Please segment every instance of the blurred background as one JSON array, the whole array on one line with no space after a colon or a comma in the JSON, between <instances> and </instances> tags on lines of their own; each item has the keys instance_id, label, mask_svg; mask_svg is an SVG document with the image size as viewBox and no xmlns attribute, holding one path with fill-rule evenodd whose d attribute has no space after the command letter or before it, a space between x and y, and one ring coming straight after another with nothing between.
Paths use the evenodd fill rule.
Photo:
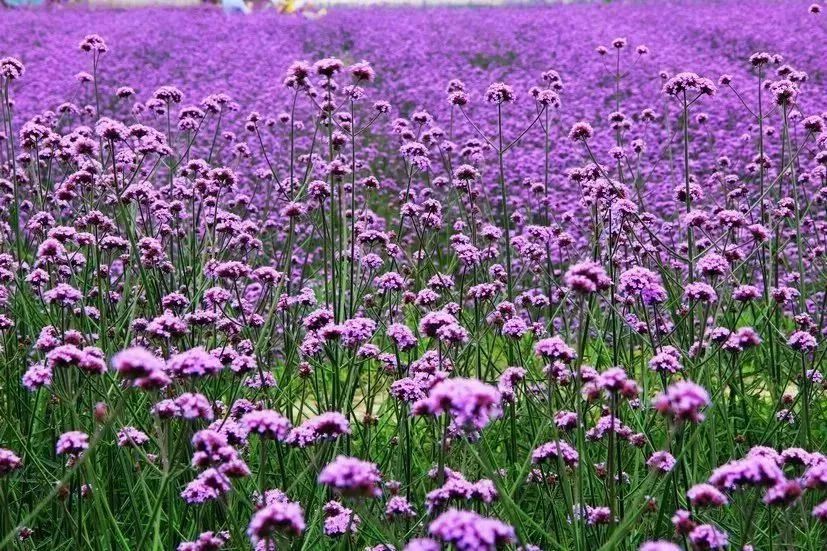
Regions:
<instances>
[{"instance_id":1,"label":"blurred background","mask_svg":"<svg viewBox=\"0 0 827 551\"><path fill-rule=\"evenodd\" d=\"M319 10L339 6L357 7L364 6L466 6L474 5L485 6L576 3L589 0L86 0L55 2L47 0L0 0L0 5L10 8L21 8L38 6L77 5L92 7L117 8L160 6L171 6L182 7L212 4L229 12L248 13L265 9L275 9L287 13L318 14Z\"/></svg>"}]
</instances>

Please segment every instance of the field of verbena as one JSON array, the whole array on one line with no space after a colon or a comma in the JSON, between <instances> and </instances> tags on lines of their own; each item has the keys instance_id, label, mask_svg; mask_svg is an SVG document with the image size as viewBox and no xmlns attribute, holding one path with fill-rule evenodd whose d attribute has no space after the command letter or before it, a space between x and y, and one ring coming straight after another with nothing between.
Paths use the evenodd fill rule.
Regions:
<instances>
[{"instance_id":1,"label":"field of verbena","mask_svg":"<svg viewBox=\"0 0 827 551\"><path fill-rule=\"evenodd\" d=\"M317 20L271 14L229 18L214 10L86 11L66 8L0 12L0 340L0 549L287 549L530 550L823 549L827 543L827 470L824 381L827 137L823 17L797 2L598 4L510 9L342 9Z\"/></svg>"}]
</instances>

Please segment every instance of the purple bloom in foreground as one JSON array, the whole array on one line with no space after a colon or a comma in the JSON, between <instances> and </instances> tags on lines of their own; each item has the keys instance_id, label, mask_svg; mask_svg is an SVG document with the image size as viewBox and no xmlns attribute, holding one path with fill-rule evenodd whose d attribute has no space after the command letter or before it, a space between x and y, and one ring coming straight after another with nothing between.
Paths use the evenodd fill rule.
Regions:
<instances>
[{"instance_id":1,"label":"purple bloom in foreground","mask_svg":"<svg viewBox=\"0 0 827 551\"><path fill-rule=\"evenodd\" d=\"M56 445L56 454L68 454L77 455L88 449L89 445L89 436L85 433L78 431L70 431L62 434L58 439Z\"/></svg>"},{"instance_id":2,"label":"purple bloom in foreground","mask_svg":"<svg viewBox=\"0 0 827 551\"><path fill-rule=\"evenodd\" d=\"M664 473L671 471L676 464L676 460L672 454L666 451L660 450L653 453L647 461L647 466L651 469Z\"/></svg>"},{"instance_id":3,"label":"purple bloom in foreground","mask_svg":"<svg viewBox=\"0 0 827 551\"><path fill-rule=\"evenodd\" d=\"M339 455L320 472L318 479L319 483L329 486L344 495L358 497L378 497L381 493L380 487L381 477L378 467L373 463L361 460L357 458Z\"/></svg>"},{"instance_id":4,"label":"purple bloom in foreground","mask_svg":"<svg viewBox=\"0 0 827 551\"><path fill-rule=\"evenodd\" d=\"M230 537L229 532L222 532L216 533L212 531L207 531L200 534L196 540L183 542L178 545L177 551L218 551L224 547Z\"/></svg>"},{"instance_id":5,"label":"purple bloom in foreground","mask_svg":"<svg viewBox=\"0 0 827 551\"><path fill-rule=\"evenodd\" d=\"M443 513L432 522L428 529L429 534L446 544L452 545L459 551L493 551L504 547L515 542L516 536L513 527L498 520L485 517L473 512L451 509Z\"/></svg>"},{"instance_id":6,"label":"purple bloom in foreground","mask_svg":"<svg viewBox=\"0 0 827 551\"><path fill-rule=\"evenodd\" d=\"M298 536L305 530L304 512L298 503L284 499L282 500L274 500L255 513L250 522L247 532L252 541L256 543L271 538L276 532L291 536Z\"/></svg>"},{"instance_id":7,"label":"purple bloom in foreground","mask_svg":"<svg viewBox=\"0 0 827 551\"><path fill-rule=\"evenodd\" d=\"M7 474L22 467L22 461L13 451L6 449L0 447L0 476Z\"/></svg>"},{"instance_id":8,"label":"purple bloom in foreground","mask_svg":"<svg viewBox=\"0 0 827 551\"><path fill-rule=\"evenodd\" d=\"M709 524L702 524L693 529L688 536L689 540L696 549L703 550L725 549L728 545L728 535L719 529Z\"/></svg>"},{"instance_id":9,"label":"purple bloom in foreground","mask_svg":"<svg viewBox=\"0 0 827 551\"><path fill-rule=\"evenodd\" d=\"M671 542L667 541L660 540L658 541L652 541L646 542L641 545L638 551L681 551L681 548L677 545Z\"/></svg>"}]
</instances>

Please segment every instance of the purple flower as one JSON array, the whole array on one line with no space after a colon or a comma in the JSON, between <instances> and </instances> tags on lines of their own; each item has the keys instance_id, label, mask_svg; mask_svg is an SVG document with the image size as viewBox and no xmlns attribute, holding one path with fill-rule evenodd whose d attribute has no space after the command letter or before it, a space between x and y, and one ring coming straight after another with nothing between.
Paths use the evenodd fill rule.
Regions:
<instances>
[{"instance_id":1,"label":"purple flower","mask_svg":"<svg viewBox=\"0 0 827 551\"><path fill-rule=\"evenodd\" d=\"M579 454L572 446L562 441L551 441L541 445L532 452L532 462L536 464L547 462L556 461L559 457L565 465L573 468L577 466L579 461Z\"/></svg>"},{"instance_id":2,"label":"purple flower","mask_svg":"<svg viewBox=\"0 0 827 551\"><path fill-rule=\"evenodd\" d=\"M452 545L459 551L492 551L503 548L515 542L516 536L514 528L498 520L484 517L473 512L450 509L436 518L430 525L428 529L429 534L445 544Z\"/></svg>"},{"instance_id":3,"label":"purple flower","mask_svg":"<svg viewBox=\"0 0 827 551\"><path fill-rule=\"evenodd\" d=\"M350 425L346 417L338 412L325 412L306 421L299 426L292 429L286 441L291 444L303 448L323 441L334 440L341 436L346 435L351 433Z\"/></svg>"},{"instance_id":4,"label":"purple flower","mask_svg":"<svg viewBox=\"0 0 827 551\"><path fill-rule=\"evenodd\" d=\"M577 356L574 350L570 347L559 337L555 336L550 338L542 339L535 345L534 350L536 354L548 361L560 361L568 363L575 359Z\"/></svg>"},{"instance_id":5,"label":"purple flower","mask_svg":"<svg viewBox=\"0 0 827 551\"><path fill-rule=\"evenodd\" d=\"M21 79L25 72L25 66L21 61L13 57L4 57L0 59L0 77L1 77L9 81Z\"/></svg>"},{"instance_id":6,"label":"purple flower","mask_svg":"<svg viewBox=\"0 0 827 551\"><path fill-rule=\"evenodd\" d=\"M271 539L276 532L290 536L299 536L304 530L306 525L303 510L298 503L284 499L273 501L254 513L247 530L247 534L254 543Z\"/></svg>"},{"instance_id":7,"label":"purple flower","mask_svg":"<svg viewBox=\"0 0 827 551\"><path fill-rule=\"evenodd\" d=\"M134 427L128 426L118 430L117 437L118 446L123 447L136 447L144 445L149 441L149 437L143 432Z\"/></svg>"},{"instance_id":8,"label":"purple flower","mask_svg":"<svg viewBox=\"0 0 827 551\"><path fill-rule=\"evenodd\" d=\"M718 488L710 484L703 483L694 485L688 490L686 495L693 507L720 507L725 505L729 502L727 498Z\"/></svg>"},{"instance_id":9,"label":"purple flower","mask_svg":"<svg viewBox=\"0 0 827 551\"><path fill-rule=\"evenodd\" d=\"M725 549L728 545L728 535L719 529L709 524L703 524L694 528L689 534L688 539L696 549L703 550Z\"/></svg>"},{"instance_id":10,"label":"purple flower","mask_svg":"<svg viewBox=\"0 0 827 551\"><path fill-rule=\"evenodd\" d=\"M677 545L673 543L667 541L661 540L656 541L651 541L643 543L640 547L638 551L681 551L681 548Z\"/></svg>"},{"instance_id":11,"label":"purple flower","mask_svg":"<svg viewBox=\"0 0 827 551\"><path fill-rule=\"evenodd\" d=\"M713 287L708 284L701 282L696 282L686 285L684 292L684 298L689 301L695 302L710 303L717 302L718 297Z\"/></svg>"},{"instance_id":12,"label":"purple flower","mask_svg":"<svg viewBox=\"0 0 827 551\"><path fill-rule=\"evenodd\" d=\"M584 261L569 267L564 277L564 281L566 285L576 292L584 294L592 293L609 288L612 283L611 279L607 276L605 269L599 264L591 261Z\"/></svg>"},{"instance_id":13,"label":"purple flower","mask_svg":"<svg viewBox=\"0 0 827 551\"><path fill-rule=\"evenodd\" d=\"M185 393L174 399L174 405L176 409L175 415L186 420L195 420L199 419L212 420L214 415L210 402L204 395L197 393Z\"/></svg>"},{"instance_id":14,"label":"purple flower","mask_svg":"<svg viewBox=\"0 0 827 551\"><path fill-rule=\"evenodd\" d=\"M216 533L212 531L207 531L200 534L195 541L184 541L177 546L177 551L220 551L230 538L229 532L222 532Z\"/></svg>"},{"instance_id":15,"label":"purple flower","mask_svg":"<svg viewBox=\"0 0 827 551\"><path fill-rule=\"evenodd\" d=\"M811 334L804 331L796 331L789 336L788 344L792 349L803 352L810 352L816 349L818 345L817 341Z\"/></svg>"},{"instance_id":16,"label":"purple flower","mask_svg":"<svg viewBox=\"0 0 827 551\"><path fill-rule=\"evenodd\" d=\"M664 393L657 396L653 402L653 406L657 411L678 421L688 421L694 423L698 423L704 420L704 416L700 411L710 404L709 396L705 389L690 381L680 381L668 387Z\"/></svg>"},{"instance_id":17,"label":"purple flower","mask_svg":"<svg viewBox=\"0 0 827 551\"><path fill-rule=\"evenodd\" d=\"M56 445L56 454L64 454L77 455L88 449L89 445L89 436L85 433L78 431L70 431L62 434L58 439Z\"/></svg>"},{"instance_id":18,"label":"purple flower","mask_svg":"<svg viewBox=\"0 0 827 551\"><path fill-rule=\"evenodd\" d=\"M571 128L568 136L571 141L589 141L594 135L594 131L591 125L586 122L576 122Z\"/></svg>"},{"instance_id":19,"label":"purple flower","mask_svg":"<svg viewBox=\"0 0 827 551\"><path fill-rule=\"evenodd\" d=\"M13 451L4 448L0 448L0 476L6 475L11 472L20 469L22 466L22 461Z\"/></svg>"},{"instance_id":20,"label":"purple flower","mask_svg":"<svg viewBox=\"0 0 827 551\"><path fill-rule=\"evenodd\" d=\"M796 480L781 479L775 484L767 489L763 498L763 502L768 505L781 506L787 507L796 502L803 493L803 489L800 483Z\"/></svg>"},{"instance_id":21,"label":"purple flower","mask_svg":"<svg viewBox=\"0 0 827 551\"><path fill-rule=\"evenodd\" d=\"M748 486L773 486L783 481L785 478L775 459L759 456L753 456L738 460L732 461L715 469L709 478L709 483L722 490L733 490Z\"/></svg>"},{"instance_id":22,"label":"purple flower","mask_svg":"<svg viewBox=\"0 0 827 551\"><path fill-rule=\"evenodd\" d=\"M656 273L648 269L637 266L624 271L619 278L619 291L624 295L640 297L645 304L652 304L664 302L667 297L666 292L662 285L661 277Z\"/></svg>"},{"instance_id":23,"label":"purple flower","mask_svg":"<svg viewBox=\"0 0 827 551\"><path fill-rule=\"evenodd\" d=\"M224 367L219 359L205 351L204 347L196 347L186 351L172 356L166 363L166 369L169 374L178 378L197 378L219 373Z\"/></svg>"},{"instance_id":24,"label":"purple flower","mask_svg":"<svg viewBox=\"0 0 827 551\"><path fill-rule=\"evenodd\" d=\"M245 427L249 433L258 435L262 438L275 440L279 442L286 442L292 426L288 419L273 410L256 410L246 414L241 418L241 422Z\"/></svg>"},{"instance_id":25,"label":"purple flower","mask_svg":"<svg viewBox=\"0 0 827 551\"><path fill-rule=\"evenodd\" d=\"M324 505L323 509L324 519L323 531L325 535L332 537L338 537L343 535L356 533L361 523L361 518L350 509L345 507L339 501L330 501Z\"/></svg>"},{"instance_id":26,"label":"purple flower","mask_svg":"<svg viewBox=\"0 0 827 551\"><path fill-rule=\"evenodd\" d=\"M427 396L415 402L412 408L412 412L417 415L429 415L438 416L444 414L449 415L457 427L465 429L482 430L490 422L501 415L501 396L498 390L494 387L475 379L453 378L442 381L435 385L430 391Z\"/></svg>"},{"instance_id":27,"label":"purple flower","mask_svg":"<svg viewBox=\"0 0 827 551\"><path fill-rule=\"evenodd\" d=\"M49 367L41 363L35 363L28 368L22 377L22 384L28 391L33 392L40 388L50 386L52 383L53 372Z\"/></svg>"},{"instance_id":28,"label":"purple flower","mask_svg":"<svg viewBox=\"0 0 827 551\"><path fill-rule=\"evenodd\" d=\"M380 487L381 477L378 467L373 463L361 460L357 458L339 455L320 472L318 482L328 486L347 496L370 497L378 497L381 493Z\"/></svg>"},{"instance_id":29,"label":"purple flower","mask_svg":"<svg viewBox=\"0 0 827 551\"><path fill-rule=\"evenodd\" d=\"M73 306L83 298L83 294L81 292L69 285L64 283L60 283L44 293L44 299L47 304L54 304L66 308Z\"/></svg>"},{"instance_id":30,"label":"purple flower","mask_svg":"<svg viewBox=\"0 0 827 551\"><path fill-rule=\"evenodd\" d=\"M389 326L386 332L387 335L396 346L402 351L410 349L417 345L417 340L413 333L405 324L395 323Z\"/></svg>"},{"instance_id":31,"label":"purple flower","mask_svg":"<svg viewBox=\"0 0 827 551\"><path fill-rule=\"evenodd\" d=\"M389 520L398 519L409 519L416 516L416 512L407 499L402 496L395 495L390 498L387 503L385 509L385 515Z\"/></svg>"},{"instance_id":32,"label":"purple flower","mask_svg":"<svg viewBox=\"0 0 827 551\"><path fill-rule=\"evenodd\" d=\"M165 366L164 362L149 351L141 347L133 347L124 350L116 354L112 359L112 366L119 375L129 380L136 381L148 378L157 373L164 373Z\"/></svg>"},{"instance_id":33,"label":"purple flower","mask_svg":"<svg viewBox=\"0 0 827 551\"><path fill-rule=\"evenodd\" d=\"M231 483L228 477L215 468L209 468L201 473L185 487L180 496L189 504L200 504L217 499L221 496L229 492L231 488Z\"/></svg>"},{"instance_id":34,"label":"purple flower","mask_svg":"<svg viewBox=\"0 0 827 551\"><path fill-rule=\"evenodd\" d=\"M669 346L664 346L649 362L649 368L655 372L667 374L674 374L682 370L683 368L680 362L680 352L675 347Z\"/></svg>"},{"instance_id":35,"label":"purple flower","mask_svg":"<svg viewBox=\"0 0 827 551\"><path fill-rule=\"evenodd\" d=\"M646 463L649 468L659 472L666 473L671 471L676 464L676 460L672 454L667 451L660 450L653 453L649 458Z\"/></svg>"}]
</instances>

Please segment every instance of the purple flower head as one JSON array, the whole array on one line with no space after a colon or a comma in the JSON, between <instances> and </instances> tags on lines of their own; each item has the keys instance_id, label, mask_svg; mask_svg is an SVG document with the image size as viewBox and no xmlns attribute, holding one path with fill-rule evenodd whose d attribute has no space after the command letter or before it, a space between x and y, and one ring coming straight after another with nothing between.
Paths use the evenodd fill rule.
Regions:
<instances>
[{"instance_id":1,"label":"purple flower head","mask_svg":"<svg viewBox=\"0 0 827 551\"><path fill-rule=\"evenodd\" d=\"M185 393L174 399L175 415L183 419L191 421L200 419L209 420L213 420L214 414L211 404L208 399L203 395L199 393Z\"/></svg>"},{"instance_id":2,"label":"purple flower head","mask_svg":"<svg viewBox=\"0 0 827 551\"><path fill-rule=\"evenodd\" d=\"M442 546L436 541L429 538L416 538L408 542L403 551L440 551Z\"/></svg>"},{"instance_id":3,"label":"purple flower head","mask_svg":"<svg viewBox=\"0 0 827 551\"><path fill-rule=\"evenodd\" d=\"M0 77L6 80L11 81L22 78L25 72L25 66L19 59L12 57L4 57L0 59Z\"/></svg>"},{"instance_id":4,"label":"purple flower head","mask_svg":"<svg viewBox=\"0 0 827 551\"><path fill-rule=\"evenodd\" d=\"M338 537L347 534L352 534L357 532L361 523L361 518L352 511L352 509L345 507L338 501L330 501L324 505L323 509L324 519L323 531L325 535L332 537Z\"/></svg>"},{"instance_id":5,"label":"purple flower head","mask_svg":"<svg viewBox=\"0 0 827 551\"><path fill-rule=\"evenodd\" d=\"M412 412L417 415L429 415L438 416L444 414L449 415L457 426L464 429L481 430L490 422L501 415L501 396L498 390L494 387L475 379L453 378L442 381L435 385L430 391L427 396L417 401L412 407Z\"/></svg>"},{"instance_id":6,"label":"purple flower head","mask_svg":"<svg viewBox=\"0 0 827 551\"><path fill-rule=\"evenodd\" d=\"M722 507L728 503L728 498L717 488L710 484L702 483L692 486L687 492L687 498L693 507Z\"/></svg>"},{"instance_id":7,"label":"purple flower head","mask_svg":"<svg viewBox=\"0 0 827 551\"><path fill-rule=\"evenodd\" d=\"M715 469L709 477L709 483L722 490L730 491L749 486L775 486L785 480L784 474L778 465L776 459L758 455L738 460L734 460Z\"/></svg>"},{"instance_id":8,"label":"purple flower head","mask_svg":"<svg viewBox=\"0 0 827 551\"><path fill-rule=\"evenodd\" d=\"M228 532L222 532L216 533L212 531L207 531L200 534L196 540L183 542L178 545L177 551L220 551L229 540L230 536Z\"/></svg>"},{"instance_id":9,"label":"purple flower head","mask_svg":"<svg viewBox=\"0 0 827 551\"><path fill-rule=\"evenodd\" d=\"M149 351L141 347L132 347L124 350L116 354L112 359L112 366L119 375L127 379L133 380L144 378L149 376L156 371L164 371L164 362Z\"/></svg>"},{"instance_id":10,"label":"purple flower head","mask_svg":"<svg viewBox=\"0 0 827 551\"><path fill-rule=\"evenodd\" d=\"M381 477L378 467L373 463L350 457L339 455L320 472L318 479L319 483L329 486L344 495L358 497L378 497L381 493L380 487Z\"/></svg>"},{"instance_id":11,"label":"purple flower head","mask_svg":"<svg viewBox=\"0 0 827 551\"><path fill-rule=\"evenodd\" d=\"M91 34L84 37L79 46L81 51L99 54L107 53L108 48L103 38L96 34Z\"/></svg>"},{"instance_id":12,"label":"purple flower head","mask_svg":"<svg viewBox=\"0 0 827 551\"><path fill-rule=\"evenodd\" d=\"M405 324L395 323L389 326L386 333L387 335L400 350L408 350L416 346L417 340L412 331Z\"/></svg>"},{"instance_id":13,"label":"purple flower head","mask_svg":"<svg viewBox=\"0 0 827 551\"><path fill-rule=\"evenodd\" d=\"M487 102L498 104L507 103L515 101L516 96L512 87L501 82L491 84L486 91L485 96Z\"/></svg>"},{"instance_id":14,"label":"purple flower head","mask_svg":"<svg viewBox=\"0 0 827 551\"><path fill-rule=\"evenodd\" d=\"M241 422L250 434L257 434L262 438L275 440L279 442L286 442L292 426L288 419L273 410L256 410L246 414L241 418Z\"/></svg>"},{"instance_id":15,"label":"purple flower head","mask_svg":"<svg viewBox=\"0 0 827 551\"><path fill-rule=\"evenodd\" d=\"M573 468L577 466L579 461L579 454L572 446L565 442L561 441L551 441L541 445L532 452L532 462L536 464L547 462L555 462L558 458L562 460L563 464Z\"/></svg>"},{"instance_id":16,"label":"purple flower head","mask_svg":"<svg viewBox=\"0 0 827 551\"><path fill-rule=\"evenodd\" d=\"M668 95L677 97L681 97L685 94L706 95L712 96L716 93L717 89L711 80L690 72L683 72L677 74L668 80L663 87L663 92ZM688 101L694 99L693 95Z\"/></svg>"},{"instance_id":17,"label":"purple flower head","mask_svg":"<svg viewBox=\"0 0 827 551\"><path fill-rule=\"evenodd\" d=\"M303 510L298 503L283 499L285 500L273 500L258 511L254 513L247 530L247 534L254 543L270 539L277 533L293 536L299 536L304 530L306 525Z\"/></svg>"},{"instance_id":18,"label":"purple flower head","mask_svg":"<svg viewBox=\"0 0 827 551\"><path fill-rule=\"evenodd\" d=\"M676 464L676 460L672 454L667 451L660 450L653 453L649 458L646 463L649 468L662 473L670 472Z\"/></svg>"},{"instance_id":19,"label":"purple flower head","mask_svg":"<svg viewBox=\"0 0 827 551\"><path fill-rule=\"evenodd\" d=\"M630 296L640 297L645 304L651 304L664 302L667 297L666 292L662 285L661 277L656 273L648 269L641 267L633 267L620 274L619 281L619 289L622 294Z\"/></svg>"},{"instance_id":20,"label":"purple flower head","mask_svg":"<svg viewBox=\"0 0 827 551\"><path fill-rule=\"evenodd\" d=\"M88 449L89 445L89 436L85 433L78 431L70 431L62 434L58 439L56 445L56 453L60 455L63 454L77 455Z\"/></svg>"},{"instance_id":21,"label":"purple flower head","mask_svg":"<svg viewBox=\"0 0 827 551\"><path fill-rule=\"evenodd\" d=\"M564 281L566 285L576 292L584 294L594 293L594 292L607 289L611 286L612 282L601 265L592 261L584 261L569 267L564 277Z\"/></svg>"},{"instance_id":22,"label":"purple flower head","mask_svg":"<svg viewBox=\"0 0 827 551\"><path fill-rule=\"evenodd\" d=\"M594 130L591 125L586 122L576 122L571 128L568 136L571 141L582 141L584 142L590 140L594 135Z\"/></svg>"},{"instance_id":23,"label":"purple flower head","mask_svg":"<svg viewBox=\"0 0 827 551\"><path fill-rule=\"evenodd\" d=\"M149 441L149 437L143 432L134 427L128 426L118 430L117 437L118 446L123 447L136 447L144 445Z\"/></svg>"},{"instance_id":24,"label":"purple flower head","mask_svg":"<svg viewBox=\"0 0 827 551\"><path fill-rule=\"evenodd\" d=\"M514 528L498 520L485 517L473 512L450 509L436 518L430 525L428 529L429 534L445 544L452 545L459 551L492 551L503 548L515 542L516 536Z\"/></svg>"},{"instance_id":25,"label":"purple flower head","mask_svg":"<svg viewBox=\"0 0 827 551\"><path fill-rule=\"evenodd\" d=\"M555 336L550 338L542 339L535 345L534 349L535 353L543 358L547 361L560 361L568 363L575 359L577 356L573 348L569 347L560 337Z\"/></svg>"},{"instance_id":26,"label":"purple flower head","mask_svg":"<svg viewBox=\"0 0 827 551\"><path fill-rule=\"evenodd\" d=\"M12 451L4 448L0 448L0 476L5 475L22 467L22 460Z\"/></svg>"},{"instance_id":27,"label":"purple flower head","mask_svg":"<svg viewBox=\"0 0 827 551\"><path fill-rule=\"evenodd\" d=\"M704 416L700 411L710 404L709 395L705 389L690 381L680 381L668 387L665 392L657 396L653 402L653 406L657 411L678 421L688 421L696 424L704 420Z\"/></svg>"},{"instance_id":28,"label":"purple flower head","mask_svg":"<svg viewBox=\"0 0 827 551\"><path fill-rule=\"evenodd\" d=\"M189 504L200 504L217 499L231 490L231 482L229 478L218 470L214 468L209 468L201 473L185 487L180 496Z\"/></svg>"},{"instance_id":29,"label":"purple flower head","mask_svg":"<svg viewBox=\"0 0 827 551\"><path fill-rule=\"evenodd\" d=\"M416 516L416 512L407 499L404 496L396 495L390 498L387 503L385 509L385 515L389 520L398 519L409 519Z\"/></svg>"},{"instance_id":30,"label":"purple flower head","mask_svg":"<svg viewBox=\"0 0 827 551\"><path fill-rule=\"evenodd\" d=\"M651 541L643 543L640 547L638 551L681 551L681 548L677 545L671 542L662 540L656 541Z\"/></svg>"},{"instance_id":31,"label":"purple flower head","mask_svg":"<svg viewBox=\"0 0 827 551\"><path fill-rule=\"evenodd\" d=\"M219 373L223 369L223 365L219 359L207 352L204 348L199 346L178 354L172 356L166 363L166 370L169 375L178 378L198 378Z\"/></svg>"},{"instance_id":32,"label":"purple flower head","mask_svg":"<svg viewBox=\"0 0 827 551\"><path fill-rule=\"evenodd\" d=\"M702 550L706 550L725 549L728 545L728 534L709 524L703 524L694 528L689 534L688 538L695 549Z\"/></svg>"},{"instance_id":33,"label":"purple flower head","mask_svg":"<svg viewBox=\"0 0 827 551\"><path fill-rule=\"evenodd\" d=\"M299 426L292 429L287 439L290 444L303 448L323 441L334 440L339 437L351 433L350 425L345 416L338 412L325 412L306 421Z\"/></svg>"}]
</instances>

